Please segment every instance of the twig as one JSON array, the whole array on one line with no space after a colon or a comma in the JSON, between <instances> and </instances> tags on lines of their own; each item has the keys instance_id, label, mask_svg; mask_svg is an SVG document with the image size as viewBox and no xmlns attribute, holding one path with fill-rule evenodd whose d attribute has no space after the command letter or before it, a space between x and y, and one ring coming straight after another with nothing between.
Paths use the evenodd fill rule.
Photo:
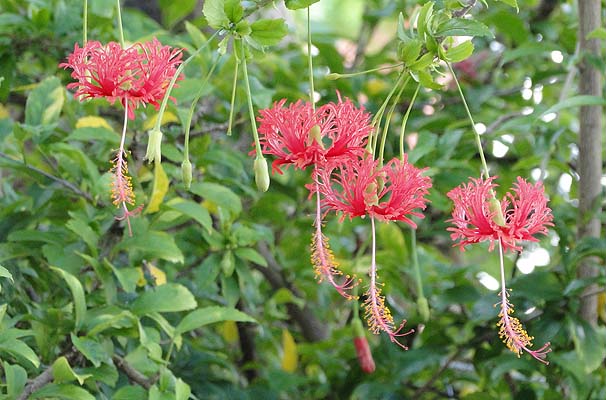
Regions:
<instances>
[{"instance_id":1,"label":"twig","mask_svg":"<svg viewBox=\"0 0 606 400\"><path fill-rule=\"evenodd\" d=\"M126 360L121 357L117 355L113 355L112 359L117 368L123 371L128 377L132 381L148 391L157 379L157 377L148 378L129 364Z\"/></svg>"},{"instance_id":2,"label":"twig","mask_svg":"<svg viewBox=\"0 0 606 400\"><path fill-rule=\"evenodd\" d=\"M70 182L61 178L55 176L45 171L19 160L15 159L4 153L0 151L0 157L5 159L13 163L17 164L21 167L37 173L46 177L52 180L69 189L78 195L85 198L87 200L92 203L94 203L94 200L91 195L81 190Z\"/></svg>"},{"instance_id":3,"label":"twig","mask_svg":"<svg viewBox=\"0 0 606 400\"><path fill-rule=\"evenodd\" d=\"M43 373L39 375L27 384L21 394L16 400L27 400L30 396L33 393L49 383L53 380L53 375L52 366L49 366Z\"/></svg>"},{"instance_id":4,"label":"twig","mask_svg":"<svg viewBox=\"0 0 606 400\"><path fill-rule=\"evenodd\" d=\"M291 303L286 303L287 310L292 319L297 322L301 329L302 333L306 340L313 342L320 341L326 339L328 335L326 324L318 320L313 314L313 312L307 304L303 308ZM286 288L292 292L295 296L302 297L298 289L284 278L281 273L282 268L264 242L260 242L258 246L259 251L267 261L268 265L266 268L253 263L252 265L257 271L261 272L275 290L282 288Z\"/></svg>"},{"instance_id":5,"label":"twig","mask_svg":"<svg viewBox=\"0 0 606 400\"><path fill-rule=\"evenodd\" d=\"M454 12L452 14L454 18L460 18L467 14L476 4L478 0L471 0L466 6L459 10Z\"/></svg>"},{"instance_id":6,"label":"twig","mask_svg":"<svg viewBox=\"0 0 606 400\"><path fill-rule=\"evenodd\" d=\"M426 392L431 388L433 384L439 377L450 365L463 351L464 349L463 347L459 347L456 352L449 357L446 361L433 375L429 380L414 392L412 398L421 398L422 394Z\"/></svg>"}]
</instances>

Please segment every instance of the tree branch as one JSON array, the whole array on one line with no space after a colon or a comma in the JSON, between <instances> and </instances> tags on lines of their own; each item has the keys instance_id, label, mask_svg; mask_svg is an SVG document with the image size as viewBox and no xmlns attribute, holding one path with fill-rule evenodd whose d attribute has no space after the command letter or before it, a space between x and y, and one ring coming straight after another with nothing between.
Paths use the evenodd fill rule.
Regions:
<instances>
[{"instance_id":1,"label":"tree branch","mask_svg":"<svg viewBox=\"0 0 606 400\"><path fill-rule=\"evenodd\" d=\"M20 396L16 400L27 400L30 396L33 393L49 383L53 380L53 375L52 366L49 366L43 373L39 375L27 384Z\"/></svg>"},{"instance_id":2,"label":"tree branch","mask_svg":"<svg viewBox=\"0 0 606 400\"><path fill-rule=\"evenodd\" d=\"M298 306L291 303L286 303L287 311L293 320L297 322L306 340L313 342L327 339L328 333L326 324L318 320L313 314L313 312L307 304L302 309ZM292 283L285 280L281 273L282 268L264 242L260 242L258 246L259 251L267 261L268 267L263 267L252 263L254 268L263 274L275 291L281 288L286 288L292 292L296 297L302 297L300 292Z\"/></svg>"},{"instance_id":3,"label":"tree branch","mask_svg":"<svg viewBox=\"0 0 606 400\"><path fill-rule=\"evenodd\" d=\"M15 159L4 153L0 151L0 157L5 159L17 165L22 168L35 172L58 183L63 186L92 203L96 203L95 202L91 195L83 191L74 185L70 182L61 178L55 176L47 172L29 164L23 162L23 161Z\"/></svg>"},{"instance_id":4,"label":"tree branch","mask_svg":"<svg viewBox=\"0 0 606 400\"><path fill-rule=\"evenodd\" d=\"M128 377L131 381L137 384L148 391L157 379L157 377L148 378L129 364L125 359L117 355L113 355L112 359L117 368L123 371Z\"/></svg>"}]
</instances>

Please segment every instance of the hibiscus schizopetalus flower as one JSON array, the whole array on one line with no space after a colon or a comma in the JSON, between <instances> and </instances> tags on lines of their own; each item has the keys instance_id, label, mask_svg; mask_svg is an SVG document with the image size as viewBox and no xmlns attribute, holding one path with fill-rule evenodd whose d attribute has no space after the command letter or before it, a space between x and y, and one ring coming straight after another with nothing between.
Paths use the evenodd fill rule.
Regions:
<instances>
[{"instance_id":1,"label":"hibiscus schizopetalus flower","mask_svg":"<svg viewBox=\"0 0 606 400\"><path fill-rule=\"evenodd\" d=\"M512 316L514 308L509 299L509 292L506 286L503 256L503 251L522 251L521 241L539 241L534 235L547 233L547 227L553 225L551 209L547 207L547 200L541 182L533 185L518 176L512 193L508 193L500 202L495 199L494 189L497 185L493 183L494 178L478 179L471 178L470 182L454 189L447 195L455 202L450 221L455 227L446 228L451 232L451 239L464 251L466 245L486 241L490 242L489 251L493 250L495 243L498 244L500 265L501 285L499 308L499 336L510 350L519 356L525 351L544 364L549 364L544 358L551 351L549 341L537 350L531 350L533 337L529 336L519 320Z\"/></svg>"},{"instance_id":2,"label":"hibiscus schizopetalus flower","mask_svg":"<svg viewBox=\"0 0 606 400\"><path fill-rule=\"evenodd\" d=\"M424 217L417 209L425 209L427 200L428 189L432 186L430 178L422 175L424 170L419 169L408 163L406 156L403 160L393 159L380 169L377 161L368 156L363 158L337 164L333 163L316 171L316 181L320 192L324 197L324 205L329 209L342 213L341 218L349 217L350 219L367 215L385 221L402 221L416 229L416 225L410 218L411 216Z\"/></svg>"},{"instance_id":3,"label":"hibiscus schizopetalus flower","mask_svg":"<svg viewBox=\"0 0 606 400\"><path fill-rule=\"evenodd\" d=\"M260 110L259 123L260 142L263 149L263 153L275 156L276 160L271 165L274 172L282 173L281 166L291 164L300 169L304 169L308 166L322 164L329 160L362 155L368 136L372 130L370 123L370 115L363 110L356 108L349 99L342 100L339 96L339 101L335 103L328 103L314 110L311 103L299 101L286 107L286 99L274 104L273 108Z\"/></svg>"},{"instance_id":4,"label":"hibiscus schizopetalus flower","mask_svg":"<svg viewBox=\"0 0 606 400\"><path fill-rule=\"evenodd\" d=\"M117 101L124 105L128 102L129 118L133 120L135 109L140 105L152 104L157 108L164 95L169 84L181 62L182 53L181 49L173 49L168 46L163 46L155 37L151 42L139 43L124 49L117 42L110 42L104 45L97 41L88 41L82 48L76 43L73 51L68 57L66 63L61 63L59 67L72 69L71 75L77 82L68 83L67 87L76 89L75 96L81 100L92 98L104 98L112 104Z\"/></svg>"},{"instance_id":5,"label":"hibiscus schizopetalus flower","mask_svg":"<svg viewBox=\"0 0 606 400\"><path fill-rule=\"evenodd\" d=\"M485 241L490 241L490 250L494 249L494 244L501 240L505 251L510 250L521 251L520 241L539 241L534 235L539 234L546 234L548 225L553 227L551 209L547 207L547 200L541 182L533 185L522 178L518 177L513 189L513 194L509 193L501 200L499 208L494 196L494 189L497 185L493 181L495 177L487 179L477 179L471 178L469 183L460 186L450 191L447 195L455 203L451 219L447 220L455 225L446 229L451 232L451 238L462 251L469 244ZM499 213L503 218L500 222Z\"/></svg>"}]
</instances>

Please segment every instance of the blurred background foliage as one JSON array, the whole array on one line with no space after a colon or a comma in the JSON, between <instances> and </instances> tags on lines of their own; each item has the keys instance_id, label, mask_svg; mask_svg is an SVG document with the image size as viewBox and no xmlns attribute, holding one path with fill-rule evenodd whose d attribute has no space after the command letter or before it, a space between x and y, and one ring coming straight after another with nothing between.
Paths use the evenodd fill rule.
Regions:
<instances>
[{"instance_id":1,"label":"blurred background foliage","mask_svg":"<svg viewBox=\"0 0 606 400\"><path fill-rule=\"evenodd\" d=\"M445 226L451 207L445 193L481 171L473 136L451 75L436 76L443 90L422 89L406 126L409 160L432 176L431 202L417 231L419 263L432 316L425 323L417 311L409 229L397 224L379 224L379 262L388 303L397 319L405 318L416 333L405 338L410 350L403 351L383 337L368 334L377 369L365 375L356 361L351 324L354 302L344 300L328 285L316 283L309 259L314 203L308 199L309 174L291 170L273 176L269 192L257 193L252 177L251 136L243 84L238 83L233 135L226 135L235 62L230 49L221 58L193 117L190 150L195 175L190 191L181 182L183 127L190 103L218 53L215 41L188 65L164 124L163 163L166 179L154 185L154 169L143 161L148 131L154 125L155 109L139 110L129 127L130 168L138 201L148 206L143 215L132 219L134 236L129 237L109 200L109 161L118 144L122 111L100 99L80 104L65 88L70 74L56 67L82 38L82 2L59 0L1 0L0 7L0 279L0 398L12 400L28 389L34 398L97 399L339 399L454 398L469 399L606 399L606 309L604 268L599 275L598 325L587 324L578 317L579 295L590 282L575 279L578 262L589 255L605 258L605 239L577 240L578 130L575 71L578 16L575 1L520 1L518 12L504 2L478 3L469 13L492 30L494 37L474 38L475 54L454 66L480 131L492 174L498 176L502 196L517 176L544 181L556 221L548 236L505 259L518 315L538 345L550 340L553 348L547 367L524 355L519 359L498 340L497 327L498 256L480 244L463 253L453 248ZM334 81L326 79L328 72L347 73L395 63L398 56L397 24L400 11L406 21L423 2L410 0L322 0L311 7L315 87L320 104L336 100L337 91L375 114L394 84L397 74L384 71ZM284 18L289 32L279 44L253 53L249 63L254 106L262 109L281 99L308 99L305 10L288 11L282 1L242 1L251 22L261 18ZM128 43L157 37L164 43L194 51L213 33L202 14L201 1L127 2L122 13ZM337 259L347 272L364 275L369 262L369 221L342 222L331 216L325 226ZM90 0L88 39L104 42L117 40L115 1ZM406 88L394 116L387 154L397 155L399 125L415 89ZM436 1L435 8L459 7L456 1ZM595 59L602 71L606 70L605 60Z\"/></svg>"}]
</instances>

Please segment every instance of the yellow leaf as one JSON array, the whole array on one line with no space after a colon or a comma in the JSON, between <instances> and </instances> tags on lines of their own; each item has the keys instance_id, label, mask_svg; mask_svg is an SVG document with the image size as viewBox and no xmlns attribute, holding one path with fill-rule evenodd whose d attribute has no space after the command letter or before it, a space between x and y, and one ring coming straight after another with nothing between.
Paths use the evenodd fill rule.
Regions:
<instances>
[{"instance_id":1,"label":"yellow leaf","mask_svg":"<svg viewBox=\"0 0 606 400\"><path fill-rule=\"evenodd\" d=\"M0 104L0 119L5 119L10 117L9 111L8 110L4 105Z\"/></svg>"},{"instance_id":2,"label":"yellow leaf","mask_svg":"<svg viewBox=\"0 0 606 400\"><path fill-rule=\"evenodd\" d=\"M236 322L234 321L224 321L221 327L221 334L223 338L226 342L231 344L236 343L239 339L239 335Z\"/></svg>"},{"instance_id":3,"label":"yellow leaf","mask_svg":"<svg viewBox=\"0 0 606 400\"><path fill-rule=\"evenodd\" d=\"M217 205L213 202L206 200L205 200L200 204L209 211L209 213L216 215L218 214L218 209Z\"/></svg>"},{"instance_id":4,"label":"yellow leaf","mask_svg":"<svg viewBox=\"0 0 606 400\"><path fill-rule=\"evenodd\" d=\"M174 122L178 122L179 121L176 115L169 111L165 111L162 118L161 125L162 126L168 123ZM154 114L150 119L146 120L143 126L144 130L150 130L155 126L156 122L157 122L158 114Z\"/></svg>"},{"instance_id":5,"label":"yellow leaf","mask_svg":"<svg viewBox=\"0 0 606 400\"><path fill-rule=\"evenodd\" d=\"M156 161L154 171L154 177L152 194L147 208L145 213L153 213L158 211L168 190L169 184L169 180L163 168L161 163L157 162Z\"/></svg>"},{"instance_id":6,"label":"yellow leaf","mask_svg":"<svg viewBox=\"0 0 606 400\"><path fill-rule=\"evenodd\" d=\"M606 293L603 292L598 294L597 301L598 314L600 319L604 322L606 323Z\"/></svg>"},{"instance_id":7,"label":"yellow leaf","mask_svg":"<svg viewBox=\"0 0 606 400\"><path fill-rule=\"evenodd\" d=\"M86 116L79 119L76 124L76 128L88 128L86 127L95 128L104 128L111 131L112 129L108 122L103 118L96 116Z\"/></svg>"},{"instance_id":8,"label":"yellow leaf","mask_svg":"<svg viewBox=\"0 0 606 400\"><path fill-rule=\"evenodd\" d=\"M281 367L283 371L291 373L295 372L297 368L298 360L298 349L293 337L287 329L282 329L282 340L283 354L281 363Z\"/></svg>"},{"instance_id":9,"label":"yellow leaf","mask_svg":"<svg viewBox=\"0 0 606 400\"><path fill-rule=\"evenodd\" d=\"M149 262L147 267L150 275L154 278L155 283L156 287L167 283L165 272L150 263ZM137 286L144 286L147 282L143 270L140 266L138 269L139 273L139 279L137 282Z\"/></svg>"}]
</instances>

